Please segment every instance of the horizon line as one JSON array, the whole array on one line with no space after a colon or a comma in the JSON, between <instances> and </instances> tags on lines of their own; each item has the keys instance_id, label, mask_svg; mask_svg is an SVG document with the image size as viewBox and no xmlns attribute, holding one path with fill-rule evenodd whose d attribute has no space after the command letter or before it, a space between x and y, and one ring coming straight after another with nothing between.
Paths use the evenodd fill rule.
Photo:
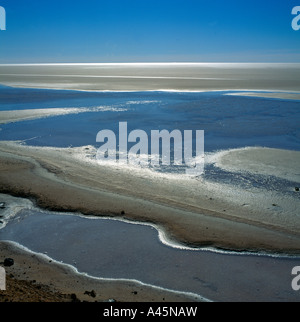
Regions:
<instances>
[{"instance_id":1,"label":"horizon line","mask_svg":"<svg viewBox=\"0 0 300 322\"><path fill-rule=\"evenodd\" d=\"M57 63L52 63L0 63L0 66L41 66L56 65L75 66L84 65L89 66L96 65L101 66L101 65L105 66L132 65L137 65L135 66L142 65L291 65L300 64L300 62L109 62L103 63L105 62L99 63L67 63L65 62Z\"/></svg>"}]
</instances>

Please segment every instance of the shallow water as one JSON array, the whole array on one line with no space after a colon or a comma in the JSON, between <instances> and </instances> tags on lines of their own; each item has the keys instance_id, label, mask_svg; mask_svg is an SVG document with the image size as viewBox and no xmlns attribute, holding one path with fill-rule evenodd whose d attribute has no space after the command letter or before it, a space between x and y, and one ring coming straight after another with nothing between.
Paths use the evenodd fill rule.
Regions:
<instances>
[{"instance_id":1,"label":"shallow water","mask_svg":"<svg viewBox=\"0 0 300 322\"><path fill-rule=\"evenodd\" d=\"M101 146L96 141L96 135L101 130L108 129L115 132L118 146L119 122L128 122L128 133L133 130L138 129L145 131L150 139L152 130L160 130L164 129L171 131L178 128L182 134L184 130L205 130L205 151L206 155L217 151L256 146L299 151L300 147L300 105L299 101L231 96L223 95L230 92L116 92L82 92L66 90L56 90L13 88L0 86L0 110L36 109L47 108L67 108L72 107L88 109L88 112L58 116L9 124L1 126L0 140L22 140L28 144L35 146L74 147L90 145L97 147ZM243 190L249 186L269 189L289 194L300 183L280 179L276 177L236 173L222 170L206 160L204 179L212 181L239 185ZM184 173L185 167L171 165L150 168L156 172ZM195 138L193 138L193 152L195 156ZM134 144L128 143L128 149ZM149 142L149 154L151 153ZM171 151L173 147L171 142Z\"/></svg>"},{"instance_id":2,"label":"shallow water","mask_svg":"<svg viewBox=\"0 0 300 322\"><path fill-rule=\"evenodd\" d=\"M300 301L300 294L291 288L292 277L291 272L293 267L299 265L300 258L282 258L263 255L239 255L231 253L217 253L212 251L200 250L177 249L162 243L158 237L158 231L150 226L128 223L117 220L81 217L77 215L60 214L41 211L23 210L0 231L0 240L10 240L18 243L33 251L46 254L53 259L75 266L80 271L96 277L131 279L138 280L144 283L178 291L194 293L215 301Z\"/></svg>"},{"instance_id":3,"label":"shallow water","mask_svg":"<svg viewBox=\"0 0 300 322\"><path fill-rule=\"evenodd\" d=\"M73 146L96 145L96 135L100 130L109 129L118 134L119 122L128 122L128 132L137 129L144 130L150 137L150 131L156 129L160 130L165 129L171 131L175 129L184 130L205 130L205 152L249 146L263 146L295 150L299 150L300 144L300 131L299 127L300 113L299 102L295 101L229 96L223 95L228 92L189 93L145 92L117 93L88 93L72 91L64 91L29 89L16 89L0 87L0 110L8 110L65 107L79 107L83 108L105 106L106 110L102 111L83 113L30 121L2 126L1 140L30 140L31 145L64 147Z\"/></svg>"}]
</instances>

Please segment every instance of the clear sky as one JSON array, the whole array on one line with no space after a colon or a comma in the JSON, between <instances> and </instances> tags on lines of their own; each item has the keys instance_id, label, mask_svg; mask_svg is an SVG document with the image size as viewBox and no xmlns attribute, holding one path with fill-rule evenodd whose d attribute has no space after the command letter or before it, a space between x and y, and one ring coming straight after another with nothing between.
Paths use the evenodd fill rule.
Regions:
<instances>
[{"instance_id":1,"label":"clear sky","mask_svg":"<svg viewBox=\"0 0 300 322\"><path fill-rule=\"evenodd\" d=\"M7 31L0 31L0 63L79 62L217 62L300 62L300 31L294 31L291 26L292 18L292 8L296 5L300 6L300 0L131 0L40 0L0 0L0 5L6 9Z\"/></svg>"}]
</instances>

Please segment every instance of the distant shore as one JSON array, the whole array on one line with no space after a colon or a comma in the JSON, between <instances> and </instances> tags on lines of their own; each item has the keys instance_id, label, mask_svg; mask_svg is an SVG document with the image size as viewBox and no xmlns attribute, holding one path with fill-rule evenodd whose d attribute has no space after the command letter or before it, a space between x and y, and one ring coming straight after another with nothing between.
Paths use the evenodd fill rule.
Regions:
<instances>
[{"instance_id":1,"label":"distant shore","mask_svg":"<svg viewBox=\"0 0 300 322\"><path fill-rule=\"evenodd\" d=\"M300 93L299 77L300 69L300 64L295 64L223 63L150 63L128 64L28 64L0 65L0 84L19 87L98 91L158 91L162 90L179 91L266 91L278 92L283 91Z\"/></svg>"},{"instance_id":2,"label":"distant shore","mask_svg":"<svg viewBox=\"0 0 300 322\"><path fill-rule=\"evenodd\" d=\"M279 92L250 92L252 91L248 92L237 91L237 92L227 94L225 95L240 96L250 97L265 98L274 98L278 99L295 100L300 100L300 93Z\"/></svg>"}]
</instances>

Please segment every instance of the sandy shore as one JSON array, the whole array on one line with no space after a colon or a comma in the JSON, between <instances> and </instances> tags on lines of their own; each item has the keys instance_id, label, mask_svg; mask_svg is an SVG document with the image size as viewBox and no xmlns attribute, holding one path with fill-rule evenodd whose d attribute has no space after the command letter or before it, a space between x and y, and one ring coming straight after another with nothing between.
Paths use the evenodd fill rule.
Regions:
<instances>
[{"instance_id":1,"label":"sandy shore","mask_svg":"<svg viewBox=\"0 0 300 322\"><path fill-rule=\"evenodd\" d=\"M77 273L70 267L53 261L49 258L32 253L13 243L0 241L0 265L7 258L14 258L14 265L10 267L5 267L7 278L7 291L0 291L0 302L10 301L15 302L73 302L71 301L105 302L112 299L118 302L185 302L200 301L200 297L173 292L145 285L132 281L125 281L97 279L93 278Z\"/></svg>"}]
</instances>

